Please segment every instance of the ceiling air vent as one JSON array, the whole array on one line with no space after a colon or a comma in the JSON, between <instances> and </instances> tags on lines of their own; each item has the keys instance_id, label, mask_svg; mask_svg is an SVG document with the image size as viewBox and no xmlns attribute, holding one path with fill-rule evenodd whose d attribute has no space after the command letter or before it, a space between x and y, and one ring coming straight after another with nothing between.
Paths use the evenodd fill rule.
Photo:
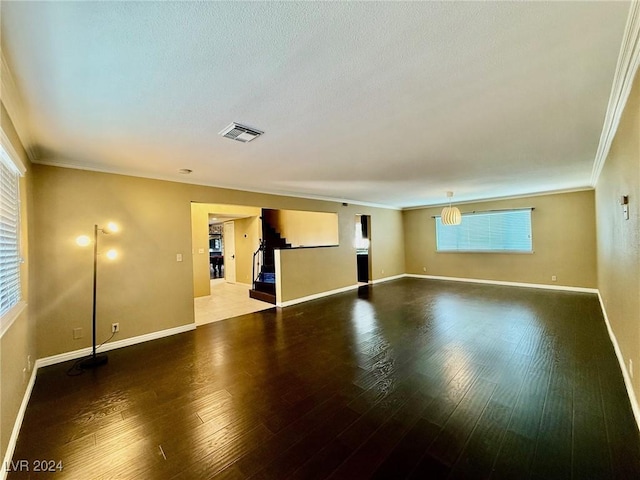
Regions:
<instances>
[{"instance_id":1,"label":"ceiling air vent","mask_svg":"<svg viewBox=\"0 0 640 480\"><path fill-rule=\"evenodd\" d=\"M255 129L233 122L218 133L225 137L245 143L249 142L253 140L264 133L264 132Z\"/></svg>"}]
</instances>

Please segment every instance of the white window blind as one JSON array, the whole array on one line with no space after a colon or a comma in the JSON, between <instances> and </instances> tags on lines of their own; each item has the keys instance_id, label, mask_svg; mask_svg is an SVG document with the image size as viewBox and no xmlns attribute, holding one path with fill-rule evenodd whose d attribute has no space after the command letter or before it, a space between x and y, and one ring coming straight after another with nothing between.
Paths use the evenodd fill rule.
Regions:
<instances>
[{"instance_id":1,"label":"white window blind","mask_svg":"<svg viewBox=\"0 0 640 480\"><path fill-rule=\"evenodd\" d=\"M21 260L20 256L19 237L20 208L19 203L19 173L4 148L0 145L0 318L21 300L20 273L20 266Z\"/></svg>"},{"instance_id":2,"label":"white window blind","mask_svg":"<svg viewBox=\"0 0 640 480\"><path fill-rule=\"evenodd\" d=\"M497 211L463 214L461 224L452 226L443 224L439 216L435 217L436 223L436 233L437 251L446 252L519 252L532 253L531 208L525 209Z\"/></svg>"}]
</instances>

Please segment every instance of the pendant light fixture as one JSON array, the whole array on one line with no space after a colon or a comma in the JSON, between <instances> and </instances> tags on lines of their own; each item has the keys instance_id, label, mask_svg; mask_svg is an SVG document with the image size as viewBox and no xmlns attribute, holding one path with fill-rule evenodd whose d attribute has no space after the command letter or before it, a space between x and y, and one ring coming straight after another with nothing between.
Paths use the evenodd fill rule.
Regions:
<instances>
[{"instance_id":1,"label":"pendant light fixture","mask_svg":"<svg viewBox=\"0 0 640 480\"><path fill-rule=\"evenodd\" d=\"M453 192L449 191L448 190L447 195L449 199L449 206L444 207L441 213L441 218L442 224L447 225L459 225L461 222L461 214L460 210L456 207L451 206L451 199L453 196Z\"/></svg>"}]
</instances>

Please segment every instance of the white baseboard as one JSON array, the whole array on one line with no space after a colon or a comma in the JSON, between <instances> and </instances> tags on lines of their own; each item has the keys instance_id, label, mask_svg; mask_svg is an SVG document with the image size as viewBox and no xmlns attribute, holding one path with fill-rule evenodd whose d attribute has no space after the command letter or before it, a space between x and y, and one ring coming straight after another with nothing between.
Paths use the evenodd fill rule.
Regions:
<instances>
[{"instance_id":1,"label":"white baseboard","mask_svg":"<svg viewBox=\"0 0 640 480\"><path fill-rule=\"evenodd\" d=\"M9 441L4 459L2 464L0 467L0 480L5 480L8 473L7 471L7 467L12 460L18 437L27 407L35 382L37 369L37 365L34 365L24 396L19 409Z\"/></svg>"},{"instance_id":2,"label":"white baseboard","mask_svg":"<svg viewBox=\"0 0 640 480\"><path fill-rule=\"evenodd\" d=\"M598 297L606 326L618 360L633 412L639 431L640 429L640 407L634 391L630 376L620 348L610 323L608 317L600 292L598 292Z\"/></svg>"},{"instance_id":3,"label":"white baseboard","mask_svg":"<svg viewBox=\"0 0 640 480\"><path fill-rule=\"evenodd\" d=\"M472 283L520 287L541 289L556 290L587 293L598 293L598 290L594 288L579 287L556 285L539 284L504 281L488 280L468 278L441 276L414 274L404 274L408 277L461 282Z\"/></svg>"},{"instance_id":4,"label":"white baseboard","mask_svg":"<svg viewBox=\"0 0 640 480\"><path fill-rule=\"evenodd\" d=\"M355 284L349 286L340 288L311 295L290 300L283 302L279 302L275 305L278 307L286 307L305 302L348 291L359 288L359 284Z\"/></svg>"},{"instance_id":5,"label":"white baseboard","mask_svg":"<svg viewBox=\"0 0 640 480\"><path fill-rule=\"evenodd\" d=\"M153 332L147 334L107 343L100 347L99 351L103 352L125 347L157 339L189 331L195 329L196 325L192 323L164 330ZM81 349L43 358L36 360L36 369L79 358L90 355L92 351L91 347Z\"/></svg>"},{"instance_id":6,"label":"white baseboard","mask_svg":"<svg viewBox=\"0 0 640 480\"><path fill-rule=\"evenodd\" d=\"M276 307L286 307L305 302L348 291L355 289L363 285L359 284L356 284L345 287L323 292L282 302L277 302ZM369 282L368 284L371 285L402 278L406 276L406 274L401 274L399 275L391 276L378 279Z\"/></svg>"},{"instance_id":7,"label":"white baseboard","mask_svg":"<svg viewBox=\"0 0 640 480\"><path fill-rule=\"evenodd\" d=\"M378 279L370 281L369 284L376 284L385 282L398 279L403 278L407 276L406 274L398 274L400 275L391 276Z\"/></svg>"}]
</instances>

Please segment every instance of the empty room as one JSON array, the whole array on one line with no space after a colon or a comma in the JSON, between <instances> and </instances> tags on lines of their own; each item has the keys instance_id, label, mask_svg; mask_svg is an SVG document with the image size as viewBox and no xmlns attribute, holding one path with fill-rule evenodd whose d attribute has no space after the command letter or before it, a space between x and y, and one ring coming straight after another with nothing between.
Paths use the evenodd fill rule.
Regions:
<instances>
[{"instance_id":1,"label":"empty room","mask_svg":"<svg viewBox=\"0 0 640 480\"><path fill-rule=\"evenodd\" d=\"M0 159L0 479L633 479L640 478L640 117L640 3L636 1L552 2L421 2L1 1Z\"/></svg>"}]
</instances>

